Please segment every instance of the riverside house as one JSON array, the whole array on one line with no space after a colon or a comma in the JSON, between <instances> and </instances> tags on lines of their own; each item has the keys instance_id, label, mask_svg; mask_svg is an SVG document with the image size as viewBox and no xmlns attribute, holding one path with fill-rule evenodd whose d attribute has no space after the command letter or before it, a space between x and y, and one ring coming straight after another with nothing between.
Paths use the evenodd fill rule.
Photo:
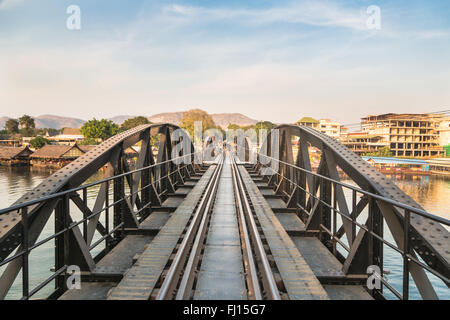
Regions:
<instances>
[{"instance_id":1,"label":"riverside house","mask_svg":"<svg viewBox=\"0 0 450 320\"><path fill-rule=\"evenodd\" d=\"M0 165L7 166L25 166L29 165L30 160L30 156L33 152L27 147L6 147L0 146Z\"/></svg>"},{"instance_id":2,"label":"riverside house","mask_svg":"<svg viewBox=\"0 0 450 320\"><path fill-rule=\"evenodd\" d=\"M72 146L66 145L45 145L30 156L31 159L30 164L33 166L38 167L57 168L55 169L61 168L85 153L76 143Z\"/></svg>"}]
</instances>

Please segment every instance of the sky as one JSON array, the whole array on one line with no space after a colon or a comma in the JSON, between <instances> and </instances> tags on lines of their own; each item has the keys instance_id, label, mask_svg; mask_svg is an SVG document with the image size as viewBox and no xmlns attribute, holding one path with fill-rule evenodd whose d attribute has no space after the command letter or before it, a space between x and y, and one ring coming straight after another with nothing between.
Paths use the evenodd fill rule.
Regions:
<instances>
[{"instance_id":1,"label":"sky","mask_svg":"<svg viewBox=\"0 0 450 320\"><path fill-rule=\"evenodd\" d=\"M346 124L358 122L365 115L392 112L431 112L450 109L450 0L340 1L229 0L225 1L193 0L189 1L97 0L0 0L0 116L17 117L25 113L31 115L52 114L86 119L130 115L144 115L200 108L212 113L239 112L257 120L292 123L304 116L327 118ZM71 30L66 27L71 15L66 9L72 4L80 8L80 29ZM374 14L368 6L376 6L380 9L379 29L373 29Z\"/></svg>"}]
</instances>

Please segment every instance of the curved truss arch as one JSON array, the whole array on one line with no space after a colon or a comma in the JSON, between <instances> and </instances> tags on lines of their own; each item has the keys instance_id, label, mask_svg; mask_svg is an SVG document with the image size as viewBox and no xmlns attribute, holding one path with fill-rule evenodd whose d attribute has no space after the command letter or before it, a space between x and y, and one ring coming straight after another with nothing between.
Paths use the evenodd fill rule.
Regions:
<instances>
[{"instance_id":1,"label":"curved truss arch","mask_svg":"<svg viewBox=\"0 0 450 320\"><path fill-rule=\"evenodd\" d=\"M269 183L273 185L277 193L283 196L289 207L300 208L300 214L308 229L319 229L320 225L331 228L331 208L333 200L342 218L341 226L337 233L338 238L345 236L350 249L348 257L341 257L345 273L365 273L368 266L373 264L383 266L383 248L361 228L356 235L353 221L365 207L368 207L369 217L365 224L371 228L375 235L383 238L383 223L387 224L399 249L403 251L405 242L405 212L409 215L406 241L410 249L408 254L415 258L417 253L428 266L448 279L450 272L450 232L441 224L425 216L430 216L422 207L406 194L393 182L360 157L336 140L310 127L285 124L275 127L279 136L278 150L272 151L269 143L265 151L267 156L260 154L257 166L258 169L262 168L261 161L265 157L279 163L278 173L267 178ZM409 263L407 267L414 280L419 291L423 298L438 298L424 270L415 263ZM342 172L352 179L367 195L362 197L358 204L349 205L352 201L346 198L340 178ZM310 147L320 150L320 162L316 173L307 174L313 172L310 160ZM298 139L298 152L294 160L292 138ZM266 143L271 140L272 130L266 139ZM369 194L381 196L377 199L371 198ZM413 211L421 212L425 215L418 215ZM321 239L329 243L330 238ZM370 237L372 245L367 243ZM403 204L400 208L395 203ZM363 245L367 247L361 251ZM321 205L327 203L328 207ZM392 201L382 201L387 199Z\"/></svg>"},{"instance_id":2,"label":"curved truss arch","mask_svg":"<svg viewBox=\"0 0 450 320\"><path fill-rule=\"evenodd\" d=\"M0 212L0 262L4 261L16 248L20 252L34 245L50 217L54 211L56 220L55 227L65 228L74 223L69 213L66 217L64 211L69 211L70 199L84 215L88 217L85 230L81 231L78 225L70 229L71 250L77 252L70 262L78 265L84 270L92 270L95 266L94 257L90 254L95 232L99 232L108 243L108 249L122 239L119 226L129 228L137 228L139 223L149 215L152 207L161 205L167 193L174 192L177 186L184 184L184 180L194 173L194 153L185 154L185 150L181 148L176 157L188 158L187 164L176 164L172 158L172 148L181 141L171 141L173 131L181 128L168 123L142 125L111 137L50 176L31 191L25 194L10 207ZM0 298L5 296L21 268L23 263L21 255L9 262L0 279ZM101 181L93 208L89 208L86 201L86 194L80 195L79 192L88 179L98 172L103 167L106 177ZM114 185L114 205L110 205L114 212L114 232L108 233L108 229L99 222L100 213L108 206L110 185ZM131 165L125 154L125 150L138 144L139 150L135 163ZM24 221L23 208L26 208L25 218L28 232L24 232ZM57 226L58 221L64 221L64 225ZM23 239L24 233L27 233L26 244ZM192 142L188 140L193 152L194 148ZM75 190L69 194L67 190ZM157 149L157 154L152 153Z\"/></svg>"}]
</instances>

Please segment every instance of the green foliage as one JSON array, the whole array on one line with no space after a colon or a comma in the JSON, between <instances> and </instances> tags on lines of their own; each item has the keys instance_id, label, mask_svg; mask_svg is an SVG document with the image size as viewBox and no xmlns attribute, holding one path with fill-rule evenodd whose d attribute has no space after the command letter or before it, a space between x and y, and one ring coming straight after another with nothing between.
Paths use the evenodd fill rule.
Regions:
<instances>
[{"instance_id":1,"label":"green foliage","mask_svg":"<svg viewBox=\"0 0 450 320\"><path fill-rule=\"evenodd\" d=\"M202 127L203 131L212 128L217 128L211 116L206 112L202 110L198 109L193 109L184 113L180 125L180 127L186 130L192 138L194 135L194 122L198 121L202 121Z\"/></svg>"},{"instance_id":2,"label":"green foliage","mask_svg":"<svg viewBox=\"0 0 450 320\"><path fill-rule=\"evenodd\" d=\"M49 144L50 142L49 140L41 136L38 136L30 140L30 144L33 148L38 149L42 148L45 144Z\"/></svg>"},{"instance_id":3,"label":"green foliage","mask_svg":"<svg viewBox=\"0 0 450 320\"><path fill-rule=\"evenodd\" d=\"M258 141L259 141L260 131L260 130L264 129L266 130L266 134L269 134L271 130L275 128L276 126L277 125L269 121L262 121L255 124L255 129ZM264 139L263 140L264 142Z\"/></svg>"},{"instance_id":4,"label":"green foliage","mask_svg":"<svg viewBox=\"0 0 450 320\"><path fill-rule=\"evenodd\" d=\"M311 117L304 117L302 118L296 122L296 124L305 123L319 123L319 121Z\"/></svg>"},{"instance_id":5,"label":"green foliage","mask_svg":"<svg viewBox=\"0 0 450 320\"><path fill-rule=\"evenodd\" d=\"M27 115L22 115L24 116L20 117L18 121L21 128L21 133L25 136L31 136L34 134L35 126L35 122L33 118L31 116Z\"/></svg>"},{"instance_id":6,"label":"green foliage","mask_svg":"<svg viewBox=\"0 0 450 320\"><path fill-rule=\"evenodd\" d=\"M242 127L236 124L234 124L230 123L227 128L229 130L237 130L242 128Z\"/></svg>"},{"instance_id":7,"label":"green foliage","mask_svg":"<svg viewBox=\"0 0 450 320\"><path fill-rule=\"evenodd\" d=\"M8 119L5 124L5 128L7 132L11 135L19 133L19 121L15 119Z\"/></svg>"},{"instance_id":8,"label":"green foliage","mask_svg":"<svg viewBox=\"0 0 450 320\"><path fill-rule=\"evenodd\" d=\"M83 145L96 145L100 144L101 140L100 139L92 138L86 138L78 144Z\"/></svg>"},{"instance_id":9,"label":"green foliage","mask_svg":"<svg viewBox=\"0 0 450 320\"><path fill-rule=\"evenodd\" d=\"M393 155L392 151L390 150L388 146L386 146L380 149L376 152L369 153L365 153L364 156L384 157L392 157Z\"/></svg>"},{"instance_id":10,"label":"green foliage","mask_svg":"<svg viewBox=\"0 0 450 320\"><path fill-rule=\"evenodd\" d=\"M115 135L119 132L119 126L110 120L104 119L98 120L94 118L83 124L81 128L81 132L86 139L100 139L103 141Z\"/></svg>"},{"instance_id":11,"label":"green foliage","mask_svg":"<svg viewBox=\"0 0 450 320\"><path fill-rule=\"evenodd\" d=\"M125 131L131 129L140 125L146 124L150 124L150 122L146 117L142 116L136 116L138 117L128 119L124 121L124 122L120 127L120 131Z\"/></svg>"}]
</instances>

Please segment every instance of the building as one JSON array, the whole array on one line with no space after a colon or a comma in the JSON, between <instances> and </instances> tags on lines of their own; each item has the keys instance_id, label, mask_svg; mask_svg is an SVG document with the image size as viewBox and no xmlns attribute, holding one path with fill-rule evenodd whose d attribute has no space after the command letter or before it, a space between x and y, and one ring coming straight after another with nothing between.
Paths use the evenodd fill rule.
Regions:
<instances>
[{"instance_id":1,"label":"building","mask_svg":"<svg viewBox=\"0 0 450 320\"><path fill-rule=\"evenodd\" d=\"M446 156L450 156L450 117L443 117L442 121L441 121L438 129L439 135L439 144L444 147L445 153Z\"/></svg>"},{"instance_id":2,"label":"building","mask_svg":"<svg viewBox=\"0 0 450 320\"><path fill-rule=\"evenodd\" d=\"M9 166L24 166L29 165L30 160L30 156L33 152L27 147L6 147L0 146L0 165Z\"/></svg>"},{"instance_id":3,"label":"building","mask_svg":"<svg viewBox=\"0 0 450 320\"><path fill-rule=\"evenodd\" d=\"M360 156L364 155L368 153L372 153L376 152L388 144L381 142L382 137L378 135L371 135L367 132L353 132L351 133L346 133L342 134L339 140L343 144L349 149Z\"/></svg>"},{"instance_id":4,"label":"building","mask_svg":"<svg viewBox=\"0 0 450 320\"><path fill-rule=\"evenodd\" d=\"M303 118L296 122L296 124L310 127L318 129L317 128L319 124L319 121L311 117L303 117Z\"/></svg>"},{"instance_id":5,"label":"building","mask_svg":"<svg viewBox=\"0 0 450 320\"><path fill-rule=\"evenodd\" d=\"M17 147L21 146L21 141L18 139L4 139L0 140L0 146L4 146Z\"/></svg>"},{"instance_id":6,"label":"building","mask_svg":"<svg viewBox=\"0 0 450 320\"><path fill-rule=\"evenodd\" d=\"M341 123L334 122L329 119L320 119L318 125L317 130L330 136L336 138L338 138L343 134L347 132L347 128L340 124Z\"/></svg>"},{"instance_id":7,"label":"building","mask_svg":"<svg viewBox=\"0 0 450 320\"><path fill-rule=\"evenodd\" d=\"M72 146L66 145L46 145L39 149L30 156L31 161L30 162L31 166L54 168L61 168L85 153L77 144Z\"/></svg>"},{"instance_id":8,"label":"building","mask_svg":"<svg viewBox=\"0 0 450 320\"><path fill-rule=\"evenodd\" d=\"M64 128L61 134L54 136L47 136L46 138L51 141L59 145L73 145L77 143L79 143L84 140L84 136L81 134L81 130L80 129L72 128Z\"/></svg>"},{"instance_id":9,"label":"building","mask_svg":"<svg viewBox=\"0 0 450 320\"><path fill-rule=\"evenodd\" d=\"M391 113L379 115L370 115L362 119L361 125L362 131L374 136L381 136L379 143L387 145L392 152L394 156L407 157L429 157L442 156L444 151L440 143L439 129L443 116L436 114L396 114Z\"/></svg>"},{"instance_id":10,"label":"building","mask_svg":"<svg viewBox=\"0 0 450 320\"><path fill-rule=\"evenodd\" d=\"M295 123L297 124L311 127L334 138L338 138L348 130L341 124L334 122L329 119L323 119L317 120L311 117L304 117Z\"/></svg>"}]
</instances>

